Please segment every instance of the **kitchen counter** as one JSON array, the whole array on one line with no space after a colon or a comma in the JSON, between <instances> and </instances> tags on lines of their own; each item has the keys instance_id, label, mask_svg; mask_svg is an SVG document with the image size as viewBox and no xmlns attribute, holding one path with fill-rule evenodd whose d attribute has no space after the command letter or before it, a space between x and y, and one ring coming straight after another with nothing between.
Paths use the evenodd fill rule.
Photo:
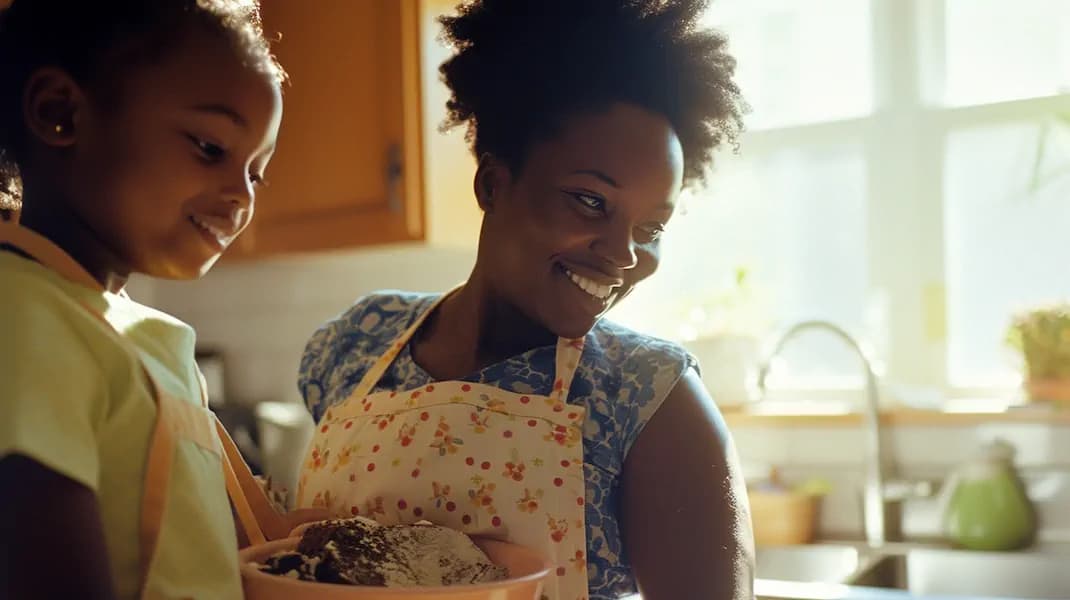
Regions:
<instances>
[{"instance_id":1,"label":"kitchen counter","mask_svg":"<svg viewBox=\"0 0 1070 600\"><path fill-rule=\"evenodd\" d=\"M1044 406L1023 406L1005 410L977 411L926 410L907 408L897 408L882 410L880 416L882 426L969 426L994 423L1070 425L1070 409ZM744 408L728 407L721 410L729 427L861 427L864 415L856 412L839 412L804 414L793 414L778 406L771 410L759 405Z\"/></svg>"},{"instance_id":2,"label":"kitchen counter","mask_svg":"<svg viewBox=\"0 0 1070 600\"><path fill-rule=\"evenodd\" d=\"M836 584L805 582L791 582L757 579L755 583L755 595L758 600L1029 600L1022 598L995 598L979 596L954 596L927 594L915 594L900 590ZM626 597L621 600L643 600L639 593Z\"/></svg>"},{"instance_id":3,"label":"kitchen counter","mask_svg":"<svg viewBox=\"0 0 1070 600\"><path fill-rule=\"evenodd\" d=\"M930 594L915 594L902 590L838 584L793 582L788 582L758 579L755 583L755 595L758 600L904 600L1028 600L1023 598L1012 598L1002 597L996 598L980 596L954 596Z\"/></svg>"},{"instance_id":4,"label":"kitchen counter","mask_svg":"<svg viewBox=\"0 0 1070 600\"><path fill-rule=\"evenodd\" d=\"M1057 600L1070 599L1070 576L1065 568L1070 562L1070 544L1054 541L1039 543L1027 549L1011 552L975 552L953 549L938 543L908 542L890 542L876 550L858 542L839 541L778 548L759 548L755 592L758 599L799 600L1023 600L1032 599Z\"/></svg>"}]
</instances>

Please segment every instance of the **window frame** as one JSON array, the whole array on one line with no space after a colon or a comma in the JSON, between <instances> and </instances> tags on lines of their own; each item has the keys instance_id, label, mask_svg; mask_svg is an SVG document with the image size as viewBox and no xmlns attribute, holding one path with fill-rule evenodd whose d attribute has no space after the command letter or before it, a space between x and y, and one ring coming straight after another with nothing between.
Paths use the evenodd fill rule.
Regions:
<instances>
[{"instance_id":1,"label":"window frame","mask_svg":"<svg viewBox=\"0 0 1070 600\"><path fill-rule=\"evenodd\" d=\"M871 295L880 292L895 300L887 305L887 356L880 356L879 375L888 384L883 391L884 401L895 400L897 384L909 384L913 389L939 390L947 401L1000 397L1012 400L1019 386L979 381L956 382L951 380L944 217L944 154L947 137L958 129L1034 120L1070 107L1070 93L969 105L943 105L941 96L944 77L944 0L870 0L874 107L868 115L839 120L770 127L743 133L740 150L745 156L758 157L788 147L860 141L866 172L867 248L868 284ZM822 390L838 398L861 385L860 375L847 374L841 379L787 382L776 393L808 395ZM913 232L914 237L904 244L903 232Z\"/></svg>"}]
</instances>

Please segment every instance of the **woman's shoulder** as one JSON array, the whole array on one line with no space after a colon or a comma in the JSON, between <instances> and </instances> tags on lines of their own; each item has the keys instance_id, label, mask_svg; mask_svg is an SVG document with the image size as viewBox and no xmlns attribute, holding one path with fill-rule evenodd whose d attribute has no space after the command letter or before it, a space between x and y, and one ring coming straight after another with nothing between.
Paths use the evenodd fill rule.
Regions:
<instances>
[{"instance_id":1,"label":"woman's shoulder","mask_svg":"<svg viewBox=\"0 0 1070 600\"><path fill-rule=\"evenodd\" d=\"M435 301L438 295L434 294L387 290L373 293L359 298L347 309L318 328L307 342L301 361L298 377L298 388L315 415L315 407L323 405L323 396L355 377L359 377L420 314Z\"/></svg>"},{"instance_id":2,"label":"woman's shoulder","mask_svg":"<svg viewBox=\"0 0 1070 600\"><path fill-rule=\"evenodd\" d=\"M347 309L321 326L313 336L312 341L324 344L343 342L345 338L358 333L363 340L372 341L383 336L392 338L409 326L421 312L437 298L436 294L431 294L388 290L375 292L359 298Z\"/></svg>"},{"instance_id":3,"label":"woman's shoulder","mask_svg":"<svg viewBox=\"0 0 1070 600\"><path fill-rule=\"evenodd\" d=\"M408 324L427 306L437 298L438 294L423 293L393 290L384 290L375 292L358 298L353 305L327 324L341 324L349 328L357 329L366 334L371 334L383 329L388 329L400 323Z\"/></svg>"},{"instance_id":4,"label":"woman's shoulder","mask_svg":"<svg viewBox=\"0 0 1070 600\"><path fill-rule=\"evenodd\" d=\"M581 381L579 395L586 398L590 416L599 424L599 430L611 438L606 447L613 450L607 456L592 457L592 461L601 464L610 471L618 471L626 455L651 417L658 410L688 369L698 370L697 360L680 344L639 332L603 319L588 336L581 371L577 373Z\"/></svg>"},{"instance_id":5,"label":"woman's shoulder","mask_svg":"<svg viewBox=\"0 0 1070 600\"><path fill-rule=\"evenodd\" d=\"M595 326L587 342L592 348L591 358L594 362L640 376L652 377L659 372L666 372L674 374L673 379L677 379L687 367L698 369L697 362L691 354L680 344L640 332L608 320L602 320Z\"/></svg>"},{"instance_id":6,"label":"woman's shoulder","mask_svg":"<svg viewBox=\"0 0 1070 600\"><path fill-rule=\"evenodd\" d=\"M313 359L329 353L333 350L349 353L357 346L375 347L379 345L386 345L413 323L417 316L434 301L438 295L390 290L377 292L361 297L343 312L319 327L306 345L305 359Z\"/></svg>"}]
</instances>

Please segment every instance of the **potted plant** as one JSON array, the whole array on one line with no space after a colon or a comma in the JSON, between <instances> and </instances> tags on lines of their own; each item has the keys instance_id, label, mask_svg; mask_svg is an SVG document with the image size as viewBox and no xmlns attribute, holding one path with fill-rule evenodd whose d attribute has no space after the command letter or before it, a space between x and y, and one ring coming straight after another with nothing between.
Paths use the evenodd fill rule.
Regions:
<instances>
[{"instance_id":1,"label":"potted plant","mask_svg":"<svg viewBox=\"0 0 1070 600\"><path fill-rule=\"evenodd\" d=\"M739 267L731 274L730 280L715 289L687 302L687 313L678 337L700 362L703 379L715 401L723 407L744 405L756 399L756 392L753 388L760 356L760 339L767 329L764 306L760 294L749 281L747 268Z\"/></svg>"},{"instance_id":2,"label":"potted plant","mask_svg":"<svg viewBox=\"0 0 1070 600\"><path fill-rule=\"evenodd\" d=\"M1007 342L1021 353L1025 369L1023 383L1030 401L1046 401L1070 403L1070 303L1059 303L1027 310L1015 316L1007 334Z\"/></svg>"},{"instance_id":3,"label":"potted plant","mask_svg":"<svg viewBox=\"0 0 1070 600\"><path fill-rule=\"evenodd\" d=\"M1070 175L1070 163L1057 157L1053 160L1051 155L1053 146L1058 147L1058 140L1053 141L1053 137L1062 134L1070 133L1070 112L1054 114L1042 121L1032 164L1028 192L1035 195L1043 188L1063 177Z\"/></svg>"}]
</instances>

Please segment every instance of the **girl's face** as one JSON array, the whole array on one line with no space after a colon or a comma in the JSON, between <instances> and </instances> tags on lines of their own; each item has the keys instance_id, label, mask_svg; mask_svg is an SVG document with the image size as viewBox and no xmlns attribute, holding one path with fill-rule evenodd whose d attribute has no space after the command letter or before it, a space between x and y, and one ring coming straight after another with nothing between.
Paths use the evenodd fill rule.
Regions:
<instances>
[{"instance_id":1,"label":"girl's face","mask_svg":"<svg viewBox=\"0 0 1070 600\"><path fill-rule=\"evenodd\" d=\"M575 338L584 336L611 307L656 270L659 260L659 237L674 211L684 175L682 146L669 122L662 116L629 104L618 104L603 112L572 117L554 138L533 146L522 169L514 175L501 165L483 167L479 188L482 206L486 209L480 259L487 266L494 289L527 316L560 337Z\"/></svg>"},{"instance_id":2,"label":"girl's face","mask_svg":"<svg viewBox=\"0 0 1070 600\"><path fill-rule=\"evenodd\" d=\"M64 191L74 214L123 269L152 276L178 279L195 278L205 273L249 223L254 212L256 188L263 179L274 148L283 108L279 86L272 76L247 64L246 57L221 35L194 30L160 60L125 71L110 105L104 96L85 89L85 103L74 113L68 159L69 176Z\"/></svg>"}]
</instances>

